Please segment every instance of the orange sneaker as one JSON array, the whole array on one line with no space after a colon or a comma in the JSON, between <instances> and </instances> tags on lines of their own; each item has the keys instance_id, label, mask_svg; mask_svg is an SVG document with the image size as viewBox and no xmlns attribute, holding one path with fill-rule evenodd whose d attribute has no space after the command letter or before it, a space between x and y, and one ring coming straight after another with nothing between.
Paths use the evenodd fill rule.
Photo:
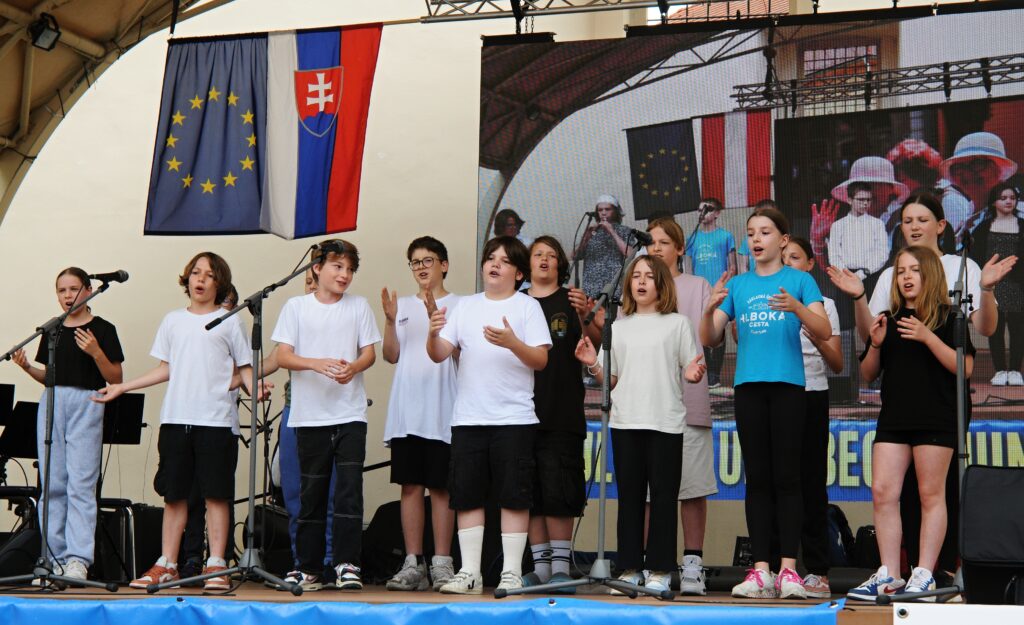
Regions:
<instances>
[{"instance_id":1,"label":"orange sneaker","mask_svg":"<svg viewBox=\"0 0 1024 625\"><path fill-rule=\"evenodd\" d=\"M176 568L169 568L155 564L151 568L138 578L129 583L129 587L137 589L145 589L149 586L162 583L179 580L179 576Z\"/></svg>"},{"instance_id":2,"label":"orange sneaker","mask_svg":"<svg viewBox=\"0 0 1024 625\"><path fill-rule=\"evenodd\" d=\"M208 578L204 581L204 591L225 591L230 589L230 579L225 575ZM226 567L220 566L206 566L203 570L203 575L220 572L226 570Z\"/></svg>"}]
</instances>

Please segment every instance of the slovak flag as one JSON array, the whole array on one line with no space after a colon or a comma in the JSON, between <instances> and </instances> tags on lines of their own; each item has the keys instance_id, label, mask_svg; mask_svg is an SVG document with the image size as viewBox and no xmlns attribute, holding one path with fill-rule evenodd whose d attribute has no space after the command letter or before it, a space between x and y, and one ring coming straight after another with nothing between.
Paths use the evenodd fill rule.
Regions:
<instances>
[{"instance_id":1,"label":"slovak flag","mask_svg":"<svg viewBox=\"0 0 1024 625\"><path fill-rule=\"evenodd\" d=\"M348 231L356 228L365 132L382 27L378 24L315 30L177 40L169 44L147 208L145 234L182 235L270 232L288 239Z\"/></svg>"},{"instance_id":2,"label":"slovak flag","mask_svg":"<svg viewBox=\"0 0 1024 625\"><path fill-rule=\"evenodd\" d=\"M376 24L325 30L269 33L268 37L266 173L260 219L261 228L289 239L354 230L356 225L363 151L370 98L381 35L381 26Z\"/></svg>"}]
</instances>

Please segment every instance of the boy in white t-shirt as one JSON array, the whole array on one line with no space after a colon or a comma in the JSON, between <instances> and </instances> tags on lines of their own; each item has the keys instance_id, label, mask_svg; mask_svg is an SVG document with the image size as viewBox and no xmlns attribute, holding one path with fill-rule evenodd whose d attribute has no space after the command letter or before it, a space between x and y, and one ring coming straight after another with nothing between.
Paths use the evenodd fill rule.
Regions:
<instances>
[{"instance_id":1,"label":"boy in white t-shirt","mask_svg":"<svg viewBox=\"0 0 1024 625\"><path fill-rule=\"evenodd\" d=\"M445 290L444 282L449 266L447 248L435 237L425 236L412 240L407 250L408 265L419 288L418 294L399 298L385 287L381 295L386 324L382 349L384 360L397 366L394 373L383 440L391 451L391 482L401 486L402 526L406 558L402 567L386 584L387 589L401 591L439 589L455 575L450 553L454 524L454 514L449 507L448 472L450 461L451 419L456 394L456 367L453 357L435 364L425 350L431 312L441 305L451 313L460 297ZM430 493L434 550L428 578L423 546L424 519L425 515L424 494L428 488Z\"/></svg>"},{"instance_id":2,"label":"boy in white t-shirt","mask_svg":"<svg viewBox=\"0 0 1024 625\"><path fill-rule=\"evenodd\" d=\"M363 513L362 474L365 453L367 400L362 373L376 360L374 344L382 341L371 310L364 297L346 293L360 264L356 246L338 239L319 244L320 261L312 266L318 289L310 294L292 298L285 304L271 339L278 344L278 364L292 372L289 427L295 427L300 471L300 507L296 536L296 548L300 575L286 581L297 583L306 591L320 590L325 545L327 500L333 495L334 511L332 542L337 587L344 590L362 589L360 562ZM331 465L336 475L334 493L330 493Z\"/></svg>"},{"instance_id":3,"label":"boy in white t-shirt","mask_svg":"<svg viewBox=\"0 0 1024 625\"><path fill-rule=\"evenodd\" d=\"M191 259L178 281L191 301L187 308L172 311L165 316L158 330L150 355L161 361L155 369L133 380L101 389L95 400L106 403L125 393L169 381L161 412L158 446L159 464L155 483L164 501L162 555L150 569L129 584L138 589L179 579L176 560L188 513L188 499L195 480L206 505L210 557L203 571L204 576L226 569L225 553L229 530L229 506L234 497L234 475L237 459L237 415L231 389L235 366L247 391L251 380L251 353L248 341L237 314L207 332L205 326L224 312L219 305L232 283L230 267L222 258L212 252L202 252ZM215 576L205 580L205 590L227 590L231 585L226 576Z\"/></svg>"},{"instance_id":4,"label":"boy in white t-shirt","mask_svg":"<svg viewBox=\"0 0 1024 625\"><path fill-rule=\"evenodd\" d=\"M444 306L431 314L426 350L433 362L442 362L460 349L456 399L452 421L452 443L449 485L451 508L457 512L462 568L440 591L451 594L482 594L481 558L484 529L484 506L490 495L496 497L501 508L501 533L504 561L499 589L522 588L522 558L526 546L533 487L535 429L538 422L533 403L534 373L546 367L551 338L542 308L534 298L517 291L530 270L528 249L514 237L503 236L487 241L482 254L481 270L484 292L463 298L447 320Z\"/></svg>"}]
</instances>

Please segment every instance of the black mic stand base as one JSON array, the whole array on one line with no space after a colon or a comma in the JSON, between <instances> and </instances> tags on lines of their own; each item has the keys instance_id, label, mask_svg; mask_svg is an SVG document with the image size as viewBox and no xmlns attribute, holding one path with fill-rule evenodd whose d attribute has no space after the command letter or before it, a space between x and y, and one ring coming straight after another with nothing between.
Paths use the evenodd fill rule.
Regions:
<instances>
[{"instance_id":1,"label":"black mic stand base","mask_svg":"<svg viewBox=\"0 0 1024 625\"><path fill-rule=\"evenodd\" d=\"M41 590L63 590L69 587L84 588L93 588L105 590L109 592L117 592L119 588L118 584L111 582L101 582L86 580L55 574L49 561L45 557L40 559L35 563L32 573L15 576L0 578L0 586L8 586L31 585L39 586Z\"/></svg>"}]
</instances>

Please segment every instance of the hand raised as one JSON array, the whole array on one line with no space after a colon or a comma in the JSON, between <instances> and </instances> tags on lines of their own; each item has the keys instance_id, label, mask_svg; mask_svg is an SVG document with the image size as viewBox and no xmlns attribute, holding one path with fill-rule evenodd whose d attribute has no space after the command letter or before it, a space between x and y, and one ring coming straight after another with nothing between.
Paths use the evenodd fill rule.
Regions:
<instances>
[{"instance_id":1,"label":"hand raised","mask_svg":"<svg viewBox=\"0 0 1024 625\"><path fill-rule=\"evenodd\" d=\"M853 272L848 269L839 269L833 266L826 267L826 273L834 285L841 291L851 297L858 297L865 293L865 287L862 280Z\"/></svg>"},{"instance_id":2,"label":"hand raised","mask_svg":"<svg viewBox=\"0 0 1024 625\"><path fill-rule=\"evenodd\" d=\"M705 314L709 313L718 308L727 296L729 291L727 287L725 286L731 276L729 272L723 272L720 278L714 285L706 308L705 309Z\"/></svg>"},{"instance_id":3,"label":"hand raised","mask_svg":"<svg viewBox=\"0 0 1024 625\"><path fill-rule=\"evenodd\" d=\"M782 287L780 285L779 289L780 293L769 297L768 300L769 307L773 310L789 312L795 312L801 308L802 304Z\"/></svg>"},{"instance_id":4,"label":"hand raised","mask_svg":"<svg viewBox=\"0 0 1024 625\"><path fill-rule=\"evenodd\" d=\"M502 317L503 327L499 328L491 326L485 326L483 330L485 339L492 344L506 348L512 347L518 339L517 338L506 317Z\"/></svg>"},{"instance_id":5,"label":"hand raised","mask_svg":"<svg viewBox=\"0 0 1024 625\"><path fill-rule=\"evenodd\" d=\"M438 309L437 303L432 292L428 291L424 295L424 300L427 312L432 317L433 315Z\"/></svg>"},{"instance_id":6,"label":"hand raised","mask_svg":"<svg viewBox=\"0 0 1024 625\"><path fill-rule=\"evenodd\" d=\"M1012 255L1000 260L999 255L996 254L985 264L981 271L980 282L981 286L987 289L991 289L1003 279L1011 270L1018 260L1017 256Z\"/></svg>"},{"instance_id":7,"label":"hand raised","mask_svg":"<svg viewBox=\"0 0 1024 625\"><path fill-rule=\"evenodd\" d=\"M578 360L586 366L591 367L597 364L597 354L596 350L588 337L584 336L578 343L575 349L575 355Z\"/></svg>"},{"instance_id":8,"label":"hand raised","mask_svg":"<svg viewBox=\"0 0 1024 625\"><path fill-rule=\"evenodd\" d=\"M869 330L869 339L871 343L877 347L880 347L885 337L887 328L887 316L884 314L880 314L874 320Z\"/></svg>"},{"instance_id":9,"label":"hand raised","mask_svg":"<svg viewBox=\"0 0 1024 625\"><path fill-rule=\"evenodd\" d=\"M74 332L74 336L77 346L85 353L94 359L103 354L94 335L90 329L75 328Z\"/></svg>"},{"instance_id":10,"label":"hand raised","mask_svg":"<svg viewBox=\"0 0 1024 625\"><path fill-rule=\"evenodd\" d=\"M388 323L394 324L397 316L397 295L395 291L389 292L385 286L381 292L382 308Z\"/></svg>"},{"instance_id":11,"label":"hand raised","mask_svg":"<svg viewBox=\"0 0 1024 625\"><path fill-rule=\"evenodd\" d=\"M434 310L430 315L430 320L429 333L431 337L437 337L446 324L446 316L447 307L442 307L444 308Z\"/></svg>"},{"instance_id":12,"label":"hand raised","mask_svg":"<svg viewBox=\"0 0 1024 625\"><path fill-rule=\"evenodd\" d=\"M903 338L921 342L927 342L934 333L921 321L913 316L909 316L897 320L897 331Z\"/></svg>"},{"instance_id":13,"label":"hand raised","mask_svg":"<svg viewBox=\"0 0 1024 625\"><path fill-rule=\"evenodd\" d=\"M684 371L684 377L688 382L695 383L700 382L704 375L707 369L707 365L703 362L704 358L703 353L699 353L686 367Z\"/></svg>"}]
</instances>

